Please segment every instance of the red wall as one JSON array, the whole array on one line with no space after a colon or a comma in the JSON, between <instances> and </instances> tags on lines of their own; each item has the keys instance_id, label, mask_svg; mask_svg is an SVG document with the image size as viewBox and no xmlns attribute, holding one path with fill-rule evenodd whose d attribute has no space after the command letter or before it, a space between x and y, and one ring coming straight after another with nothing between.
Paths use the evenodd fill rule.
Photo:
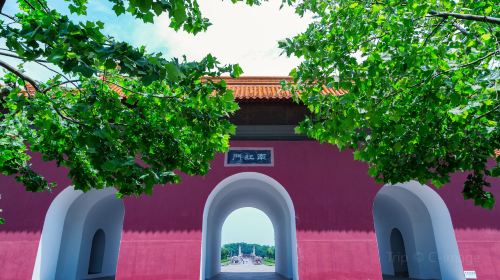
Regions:
<instances>
[{"instance_id":1,"label":"red wall","mask_svg":"<svg viewBox=\"0 0 500 280\"><path fill-rule=\"evenodd\" d=\"M202 217L205 201L213 188L223 179L236 173L247 171L261 172L274 178L287 189L295 205L298 244L299 272L300 279L381 279L371 210L374 197L379 187L366 173L366 164L352 160L352 152L339 152L336 148L310 141L232 141L232 147L274 147L275 167L223 167L223 155L218 155L212 165L212 170L204 177L185 177L182 184L157 187L153 196L125 199L126 209L124 231L119 259L117 279L151 280L180 279L199 279ZM58 180L61 187L54 193L28 193L11 178L0 176L0 208L4 209L2 214L7 220L7 224L0 227L0 280L15 279L30 279L44 217L51 201L63 187L70 184L63 169L57 169L51 164L36 162L36 166L49 178ZM464 201L460 192L464 175L453 176L452 182L438 191L448 206L452 217L465 270L476 270L479 279L500 279L500 205L491 211L475 207L471 201ZM500 199L500 184L498 180L492 182L496 196Z\"/></svg>"}]
</instances>

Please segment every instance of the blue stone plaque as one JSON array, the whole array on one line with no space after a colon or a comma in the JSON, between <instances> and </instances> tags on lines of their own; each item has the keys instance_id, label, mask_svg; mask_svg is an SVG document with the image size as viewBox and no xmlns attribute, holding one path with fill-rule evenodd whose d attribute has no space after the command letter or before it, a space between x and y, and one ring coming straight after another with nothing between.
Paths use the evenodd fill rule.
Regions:
<instances>
[{"instance_id":1,"label":"blue stone plaque","mask_svg":"<svg viewBox=\"0 0 500 280\"><path fill-rule=\"evenodd\" d=\"M226 153L225 160L225 166L274 166L273 149L271 148L248 148L232 148Z\"/></svg>"}]
</instances>

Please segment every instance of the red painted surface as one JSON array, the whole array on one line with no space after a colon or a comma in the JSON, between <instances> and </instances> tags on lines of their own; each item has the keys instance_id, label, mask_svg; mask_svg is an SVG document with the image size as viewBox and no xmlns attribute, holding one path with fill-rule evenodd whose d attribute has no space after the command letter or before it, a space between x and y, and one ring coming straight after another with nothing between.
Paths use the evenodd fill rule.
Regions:
<instances>
[{"instance_id":1,"label":"red painted surface","mask_svg":"<svg viewBox=\"0 0 500 280\"><path fill-rule=\"evenodd\" d=\"M205 177L185 177L182 184L157 187L152 197L127 198L124 231L118 265L117 279L151 280L156 279L199 280L202 218L205 201L213 188L223 179L236 173L247 171L261 172L274 178L286 188L294 203L296 215L299 267L299 277L304 280L327 279L381 279L377 248L373 230L372 207L373 199L379 187L366 173L366 164L353 161L351 152L340 152L332 146L306 141L285 142L275 141L233 141L232 147L275 147L275 167L223 167L223 155L218 155L212 165L212 169ZM44 217L51 202L63 186L70 185L63 169L58 169L52 164L35 161L35 166L51 179L57 180L61 187L54 193L28 193L11 178L0 176L0 208L4 208L3 217L7 218L7 224L0 227L0 280L11 280L30 279ZM439 191L449 208L456 231L456 235L465 270L476 270L479 279L500 279L500 205L491 211L476 207L469 201L464 201L460 193L463 175L456 175L452 182ZM500 181L492 181L494 194L500 199Z\"/></svg>"}]
</instances>

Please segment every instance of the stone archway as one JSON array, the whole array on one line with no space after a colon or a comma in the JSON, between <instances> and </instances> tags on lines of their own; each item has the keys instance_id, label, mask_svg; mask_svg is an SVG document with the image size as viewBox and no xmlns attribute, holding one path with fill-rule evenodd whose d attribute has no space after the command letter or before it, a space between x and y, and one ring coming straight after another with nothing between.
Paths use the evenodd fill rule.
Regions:
<instances>
[{"instance_id":1,"label":"stone archway","mask_svg":"<svg viewBox=\"0 0 500 280\"><path fill-rule=\"evenodd\" d=\"M272 178L264 174L253 172L244 172L230 176L219 183L209 196L205 205L203 216L203 226L201 263L200 280L210 279L220 273L220 261L221 231L223 223L228 215L236 209L244 207L254 207L264 212L270 219L273 224L275 235L276 257L276 272L283 277L290 279L298 280L297 251L295 216L295 212L291 198L282 185Z\"/></svg>"},{"instance_id":2,"label":"stone archway","mask_svg":"<svg viewBox=\"0 0 500 280\"><path fill-rule=\"evenodd\" d=\"M413 181L402 184L384 186L376 195L373 207L374 222L378 246L381 268L384 278L391 278L398 275L395 274L408 272L408 277L412 279L464 279L463 270L450 215L444 202L438 194L428 186ZM394 264L400 259L392 259L402 252L401 244L395 245L404 242L404 253L405 263ZM401 240L395 240L394 229L401 235Z\"/></svg>"},{"instance_id":3,"label":"stone archway","mask_svg":"<svg viewBox=\"0 0 500 280\"><path fill-rule=\"evenodd\" d=\"M47 212L39 245L32 280L39 280L53 279L57 280L70 279L114 279L116 272L124 215L124 202L115 196L116 190L112 188L100 190L92 190L86 193L74 190L73 187L68 187L55 198ZM98 263L93 266L99 268L98 272L91 267L92 261L92 249L95 242L96 233L102 234L99 245L104 247L100 249Z\"/></svg>"}]
</instances>

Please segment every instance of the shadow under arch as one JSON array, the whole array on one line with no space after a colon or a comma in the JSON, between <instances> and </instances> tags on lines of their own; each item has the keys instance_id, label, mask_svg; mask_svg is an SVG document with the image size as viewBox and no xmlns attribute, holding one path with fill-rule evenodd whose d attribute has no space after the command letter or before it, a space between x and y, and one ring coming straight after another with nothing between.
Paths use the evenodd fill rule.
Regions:
<instances>
[{"instance_id":1,"label":"shadow under arch","mask_svg":"<svg viewBox=\"0 0 500 280\"><path fill-rule=\"evenodd\" d=\"M100 190L92 190L85 193L73 189L73 187L69 187L64 190L54 199L47 212L39 245L32 278L33 280L64 279L114 279L116 272L125 209L123 201L115 197L116 190L112 188ZM92 244L95 235L100 229L103 233L104 243L101 271L97 273L89 274Z\"/></svg>"},{"instance_id":2,"label":"shadow under arch","mask_svg":"<svg viewBox=\"0 0 500 280\"><path fill-rule=\"evenodd\" d=\"M454 229L448 209L439 195L429 187L414 181L395 185L386 185L377 193L373 206L374 222L382 273L384 278L393 278L396 274L394 262L400 261L392 259L398 253L393 251L391 244L391 235L394 229L398 230L404 243L406 262L409 278L414 279L464 279L462 264L455 237Z\"/></svg>"},{"instance_id":3,"label":"shadow under arch","mask_svg":"<svg viewBox=\"0 0 500 280\"><path fill-rule=\"evenodd\" d=\"M282 185L272 178L261 173L253 172L242 172L228 177L219 183L210 194L204 206L202 232L202 245L200 275L201 280L209 279L220 273L220 254L222 225L229 214L235 210L244 207L252 207L260 210L268 216L273 225L275 237L276 272L286 278L298 280L297 247L296 235L295 212L292 200Z\"/></svg>"}]
</instances>

